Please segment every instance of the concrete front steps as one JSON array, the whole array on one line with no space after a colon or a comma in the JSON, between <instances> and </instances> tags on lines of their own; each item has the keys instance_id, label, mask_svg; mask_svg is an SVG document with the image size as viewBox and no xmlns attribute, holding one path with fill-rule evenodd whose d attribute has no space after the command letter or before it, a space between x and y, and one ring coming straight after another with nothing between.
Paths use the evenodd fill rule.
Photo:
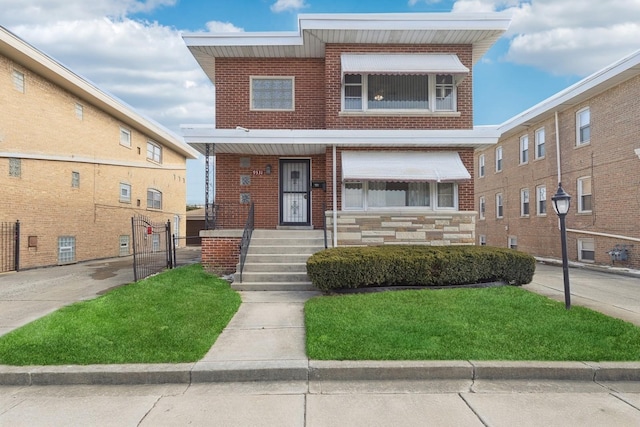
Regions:
<instances>
[{"instance_id":1,"label":"concrete front steps","mask_svg":"<svg viewBox=\"0 0 640 427\"><path fill-rule=\"evenodd\" d=\"M314 253L324 249L324 232L320 230L254 230L245 262L242 277L242 282L240 282L240 265L238 264L232 288L236 290L245 291L312 291L317 289L311 284L306 272L306 261Z\"/></svg>"}]
</instances>

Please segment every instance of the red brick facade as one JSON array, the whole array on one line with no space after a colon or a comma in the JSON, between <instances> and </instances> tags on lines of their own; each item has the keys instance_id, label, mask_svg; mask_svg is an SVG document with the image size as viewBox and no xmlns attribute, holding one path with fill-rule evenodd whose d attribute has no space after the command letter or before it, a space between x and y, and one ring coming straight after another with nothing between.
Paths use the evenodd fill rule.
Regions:
<instances>
[{"instance_id":1,"label":"red brick facade","mask_svg":"<svg viewBox=\"0 0 640 427\"><path fill-rule=\"evenodd\" d=\"M223 237L209 238L205 236L202 240L202 262L203 266L206 270L215 272L218 274L228 274L235 271L240 251L241 238Z\"/></svg>"}]
</instances>

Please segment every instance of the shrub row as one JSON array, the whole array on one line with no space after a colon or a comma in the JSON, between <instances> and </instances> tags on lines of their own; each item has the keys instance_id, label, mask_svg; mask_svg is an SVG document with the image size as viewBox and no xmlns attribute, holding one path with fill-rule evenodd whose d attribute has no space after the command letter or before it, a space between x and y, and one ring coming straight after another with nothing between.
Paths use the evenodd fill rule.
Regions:
<instances>
[{"instance_id":1,"label":"shrub row","mask_svg":"<svg viewBox=\"0 0 640 427\"><path fill-rule=\"evenodd\" d=\"M460 285L500 281L515 285L530 283L535 269L535 259L530 255L510 249L484 246L454 246L438 247L406 246L343 247L332 248L316 253L307 260L307 272L313 284L320 290L327 291L334 289L386 286L437 286Z\"/></svg>"}]
</instances>

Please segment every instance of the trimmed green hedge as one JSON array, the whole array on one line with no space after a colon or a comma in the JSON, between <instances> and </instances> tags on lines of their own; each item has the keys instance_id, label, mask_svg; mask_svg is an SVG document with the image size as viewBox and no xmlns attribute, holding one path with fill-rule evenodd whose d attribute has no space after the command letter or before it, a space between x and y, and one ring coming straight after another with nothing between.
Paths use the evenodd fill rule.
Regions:
<instances>
[{"instance_id":1,"label":"trimmed green hedge","mask_svg":"<svg viewBox=\"0 0 640 427\"><path fill-rule=\"evenodd\" d=\"M437 286L462 285L498 281L503 281L510 284L521 285L531 282L535 268L535 259L530 255L510 249L484 246L403 246L342 247L326 249L311 256L307 262L307 272L314 286L324 291L343 288L355 288L385 286Z\"/></svg>"}]
</instances>

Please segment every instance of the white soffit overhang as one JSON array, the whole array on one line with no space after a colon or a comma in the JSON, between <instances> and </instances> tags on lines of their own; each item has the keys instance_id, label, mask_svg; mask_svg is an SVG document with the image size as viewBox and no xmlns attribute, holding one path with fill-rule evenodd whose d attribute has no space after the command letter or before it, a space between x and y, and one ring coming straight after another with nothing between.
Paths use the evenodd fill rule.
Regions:
<instances>
[{"instance_id":1,"label":"white soffit overhang","mask_svg":"<svg viewBox=\"0 0 640 427\"><path fill-rule=\"evenodd\" d=\"M342 177L344 181L362 181L366 180L406 182L413 181L450 181L469 180L471 176L463 164L457 152L424 152L406 151L392 152L342 151Z\"/></svg>"},{"instance_id":2,"label":"white soffit overhang","mask_svg":"<svg viewBox=\"0 0 640 427\"><path fill-rule=\"evenodd\" d=\"M348 74L451 74L456 76L456 80L460 81L469 73L469 69L461 63L457 55L453 54L439 54L341 54L341 61L342 73Z\"/></svg>"},{"instance_id":3,"label":"white soffit overhang","mask_svg":"<svg viewBox=\"0 0 640 427\"><path fill-rule=\"evenodd\" d=\"M389 147L482 148L497 143L499 134L495 126L480 126L473 129L455 130L371 130L336 129L304 130L259 129L217 129L210 125L181 125L181 130L186 142L200 153L205 154L207 145L213 145L214 153L228 153L266 155L305 155L325 153L326 149L334 145L340 147Z\"/></svg>"}]
</instances>

